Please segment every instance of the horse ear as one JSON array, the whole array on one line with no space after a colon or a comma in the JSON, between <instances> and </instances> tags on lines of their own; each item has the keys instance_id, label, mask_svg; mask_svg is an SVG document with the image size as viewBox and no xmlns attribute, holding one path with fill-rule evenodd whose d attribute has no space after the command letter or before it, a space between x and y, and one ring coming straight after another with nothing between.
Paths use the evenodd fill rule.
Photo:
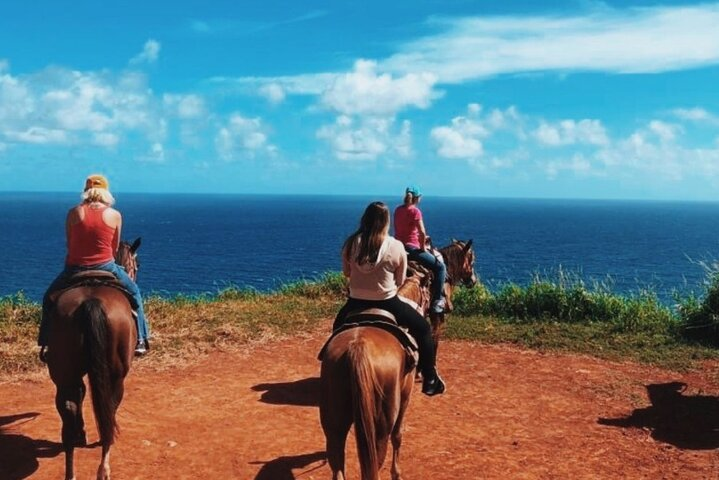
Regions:
<instances>
[{"instance_id":1,"label":"horse ear","mask_svg":"<svg viewBox=\"0 0 719 480\"><path fill-rule=\"evenodd\" d=\"M452 237L451 239L451 243L453 244L458 242L458 240L456 238Z\"/></svg>"},{"instance_id":2,"label":"horse ear","mask_svg":"<svg viewBox=\"0 0 719 480\"><path fill-rule=\"evenodd\" d=\"M470 239L466 244L463 249L463 253L467 253L471 247L473 242L473 239Z\"/></svg>"},{"instance_id":3,"label":"horse ear","mask_svg":"<svg viewBox=\"0 0 719 480\"><path fill-rule=\"evenodd\" d=\"M132 244L130 248L131 253L135 253L139 248L141 244L141 237L138 237Z\"/></svg>"}]
</instances>

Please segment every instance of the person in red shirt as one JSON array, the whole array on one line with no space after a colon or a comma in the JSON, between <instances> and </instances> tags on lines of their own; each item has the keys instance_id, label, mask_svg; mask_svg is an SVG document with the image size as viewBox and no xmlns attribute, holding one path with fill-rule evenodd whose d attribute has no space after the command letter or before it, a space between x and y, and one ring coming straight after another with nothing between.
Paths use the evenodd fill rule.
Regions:
<instances>
[{"instance_id":1,"label":"person in red shirt","mask_svg":"<svg viewBox=\"0 0 719 480\"><path fill-rule=\"evenodd\" d=\"M116 202L109 190L109 181L103 175L90 175L86 180L81 203L69 210L65 221L66 229L67 253L64 270L60 274L51 284L43 297L42 314L38 338L38 344L41 348L40 358L44 358L46 347L52 325L48 322L50 305L49 294L66 283L66 278L80 271L91 270L101 270L113 273L121 285L132 294L132 306L137 312L138 343L134 352L139 355L146 353L149 331L143 308L143 304L139 288L122 267L115 263L115 256L121 239L122 215L111 206Z\"/></svg>"},{"instance_id":2,"label":"person in red shirt","mask_svg":"<svg viewBox=\"0 0 719 480\"><path fill-rule=\"evenodd\" d=\"M446 265L425 248L428 238L423 220L422 213L418 206L423 196L418 186L411 186L406 188L404 203L396 208L394 214L395 237L403 243L408 255L408 260L415 260L433 272L434 276L432 284L432 297L431 310L435 313L443 313L446 307L446 300L443 296L443 289L446 278Z\"/></svg>"}]
</instances>

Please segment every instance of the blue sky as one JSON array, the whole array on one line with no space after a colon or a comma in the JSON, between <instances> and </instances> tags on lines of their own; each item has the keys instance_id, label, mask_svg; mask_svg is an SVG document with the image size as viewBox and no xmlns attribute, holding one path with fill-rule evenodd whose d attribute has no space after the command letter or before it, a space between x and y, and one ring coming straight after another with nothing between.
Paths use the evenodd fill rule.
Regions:
<instances>
[{"instance_id":1,"label":"blue sky","mask_svg":"<svg viewBox=\"0 0 719 480\"><path fill-rule=\"evenodd\" d=\"M401 193L408 183L420 184L427 195L519 197L719 200L719 3L673 2L518 1L494 2L422 0L388 2L190 1L122 2L121 6L92 1L3 2L0 8L0 191L77 191L88 172L106 173L115 192L173 192L375 194Z\"/></svg>"}]
</instances>

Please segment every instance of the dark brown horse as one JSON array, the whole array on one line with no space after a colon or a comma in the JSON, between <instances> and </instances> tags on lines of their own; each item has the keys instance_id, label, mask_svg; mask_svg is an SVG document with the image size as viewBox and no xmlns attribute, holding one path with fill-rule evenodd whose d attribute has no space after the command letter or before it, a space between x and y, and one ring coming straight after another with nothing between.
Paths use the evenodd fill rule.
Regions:
<instances>
[{"instance_id":1,"label":"dark brown horse","mask_svg":"<svg viewBox=\"0 0 719 480\"><path fill-rule=\"evenodd\" d=\"M402 438L402 425L413 386L415 361L395 335L384 329L371 326L359 326L341 332L331 339L324 353L321 369L320 418L325 437L328 460L333 473L333 480L345 480L345 444L349 429L354 423L362 480L377 480L387 452L388 442L391 437L393 450L391 474L393 480L401 480L399 457ZM404 296L420 304L425 280L423 273L409 278L399 291Z\"/></svg>"},{"instance_id":2,"label":"dark brown horse","mask_svg":"<svg viewBox=\"0 0 719 480\"><path fill-rule=\"evenodd\" d=\"M116 413L124 394L124 379L129 371L133 357L137 336L131 305L125 293L119 289L106 284L107 280L96 281L89 284L80 283L75 287L62 291L57 298L50 319L53 325L48 344L47 363L50 375L56 386L56 407L62 419L62 441L65 454L65 476L67 480L74 479L74 447L87 445L82 412L82 404L86 391L83 377L88 374L92 397L93 409L102 447L102 459L97 474L97 480L110 479L109 453L117 432ZM140 244L139 237L132 245L121 241L116 257L117 263L124 267L133 280L137 270L136 251ZM113 274L97 271L98 276L104 279Z\"/></svg>"}]
</instances>

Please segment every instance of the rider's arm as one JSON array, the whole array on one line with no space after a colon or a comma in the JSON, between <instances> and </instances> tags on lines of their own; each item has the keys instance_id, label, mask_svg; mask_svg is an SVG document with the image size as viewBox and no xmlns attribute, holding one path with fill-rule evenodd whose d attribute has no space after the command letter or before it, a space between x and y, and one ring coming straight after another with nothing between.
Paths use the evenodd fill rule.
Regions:
<instances>
[{"instance_id":1,"label":"rider's arm","mask_svg":"<svg viewBox=\"0 0 719 480\"><path fill-rule=\"evenodd\" d=\"M407 267L407 254L402 245L399 250L400 254L400 259L399 264L394 273L395 283L397 287L401 287L405 283L406 279Z\"/></svg>"},{"instance_id":2,"label":"rider's arm","mask_svg":"<svg viewBox=\"0 0 719 480\"><path fill-rule=\"evenodd\" d=\"M115 235L113 238L113 253L116 254L118 250L121 237L122 221L121 213L117 212L117 224L116 228Z\"/></svg>"},{"instance_id":3,"label":"rider's arm","mask_svg":"<svg viewBox=\"0 0 719 480\"><path fill-rule=\"evenodd\" d=\"M417 223L417 225L419 233L419 240L420 250L425 250L426 236L426 232L424 224L422 218L420 218Z\"/></svg>"}]
</instances>

